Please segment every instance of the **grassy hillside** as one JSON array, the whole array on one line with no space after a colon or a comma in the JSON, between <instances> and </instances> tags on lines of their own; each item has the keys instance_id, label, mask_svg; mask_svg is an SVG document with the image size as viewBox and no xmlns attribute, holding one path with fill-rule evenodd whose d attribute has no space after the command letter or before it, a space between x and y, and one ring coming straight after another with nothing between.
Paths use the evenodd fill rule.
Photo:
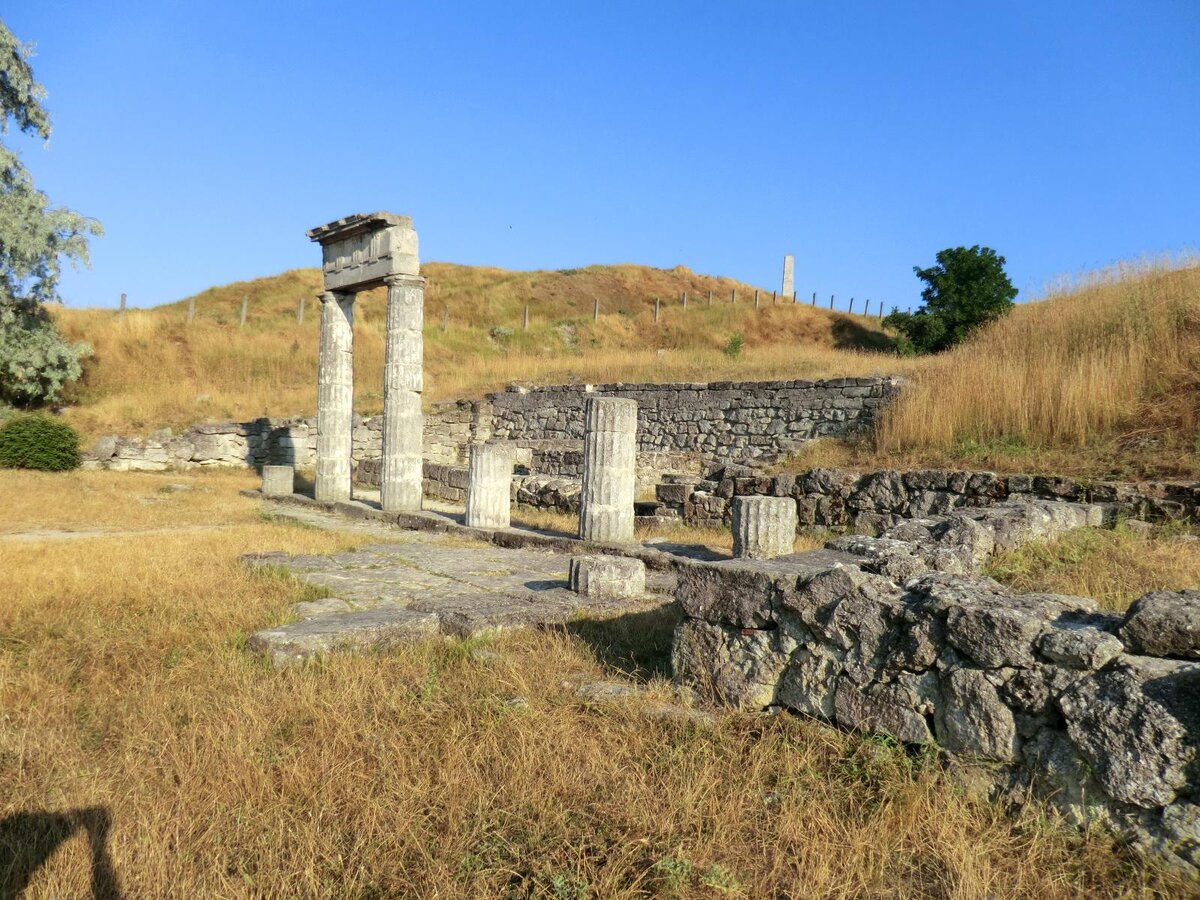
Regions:
<instances>
[{"instance_id":1,"label":"grassy hillside","mask_svg":"<svg viewBox=\"0 0 1200 900\"><path fill-rule=\"evenodd\" d=\"M897 360L880 352L891 345L875 319L790 304L771 305L768 291L755 311L752 287L727 279L697 275L682 266L668 271L628 265L547 272L520 272L432 263L422 267L426 278L426 397L431 400L476 396L518 380L546 383L569 381L746 379L826 376L894 370ZM187 301L127 313L122 321L113 310L60 309L57 321L69 337L90 342L96 351L82 383L72 391L70 417L85 433L146 431L166 425L178 427L205 418L301 415L314 412L320 276L314 268L211 289L195 297L195 321L186 324ZM366 414L382 407L384 292L361 294L356 313L356 406ZM734 334L741 334L744 347L736 357L723 352ZM247 325L238 328L242 297L249 298ZM296 322L300 297L307 297L304 324ZM654 297L664 301L659 323L653 321ZM593 299L600 298L602 317L593 323ZM521 329L524 306L530 307L530 329ZM689 292L689 308L682 309L679 295Z\"/></svg>"},{"instance_id":2,"label":"grassy hillside","mask_svg":"<svg viewBox=\"0 0 1200 900\"><path fill-rule=\"evenodd\" d=\"M431 400L473 397L515 381L533 382L746 379L900 373L913 381L869 443L821 442L787 465L954 465L1099 476L1200 477L1200 261L1181 259L1122 266L1083 278L1017 310L961 347L935 358L899 359L876 319L791 304L753 308L753 287L678 269L617 266L550 272L519 272L433 263L426 265L426 397ZM299 270L209 290L195 297L196 321L185 325L186 301L119 316L111 310L60 310L59 323L70 337L91 342L97 353L72 395L70 417L88 436L107 431L137 432L213 418L311 414L314 410L319 276L316 270ZM360 298L356 323L356 404L365 414L381 410L384 296L380 290ZM249 297L249 323L237 327L242 297ZM740 355L723 352L736 333L744 340ZM304 324L296 322L297 300L308 297ZM653 321L654 296L664 300L659 323ZM602 316L592 322L593 298L601 298ZM524 306L531 308L528 332L521 327ZM678 297L686 289L692 302L683 310Z\"/></svg>"},{"instance_id":3,"label":"grassy hillside","mask_svg":"<svg viewBox=\"0 0 1200 900\"><path fill-rule=\"evenodd\" d=\"M927 359L909 371L912 384L883 419L872 442L854 446L824 445L789 462L799 468L816 462L858 464L963 464L1014 471L1045 471L1098 476L1200 477L1200 261L1185 259L1119 266L1051 292L1039 302L1020 305L1008 316L948 353Z\"/></svg>"}]
</instances>

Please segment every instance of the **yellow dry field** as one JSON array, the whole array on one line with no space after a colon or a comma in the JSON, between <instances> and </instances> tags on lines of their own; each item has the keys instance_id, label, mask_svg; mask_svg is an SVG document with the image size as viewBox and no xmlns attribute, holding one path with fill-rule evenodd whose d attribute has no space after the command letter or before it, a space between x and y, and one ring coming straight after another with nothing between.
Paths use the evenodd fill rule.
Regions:
<instances>
[{"instance_id":1,"label":"yellow dry field","mask_svg":"<svg viewBox=\"0 0 1200 900\"><path fill-rule=\"evenodd\" d=\"M243 569L237 556L252 551L331 552L365 539L262 519L254 502L236 495L248 476L174 476L197 486L155 505L164 477L107 473L49 477L0 472L0 574L0 896L86 897L90 884L131 897L809 897L1064 897L1178 895L1194 887L1128 856L1102 834L1072 834L1035 805L1014 817L942 779L933 760L787 716L728 715L711 726L646 718L635 700L614 707L588 708L565 682L574 677L621 677L612 667L653 669L670 631L667 619L634 629L603 623L468 643L434 640L386 653L336 658L302 670L274 671L242 648L246 634L280 618L305 591L285 577ZM10 533L41 528L187 528L199 521L219 529L29 542Z\"/></svg>"},{"instance_id":2,"label":"yellow dry field","mask_svg":"<svg viewBox=\"0 0 1200 900\"><path fill-rule=\"evenodd\" d=\"M633 265L595 266L577 270L526 272L433 263L425 265L424 398L429 401L477 397L516 381L541 383L792 379L891 372L908 367L883 351L892 345L876 318L833 311L804 304L771 304L769 291L755 310L752 286L680 269L662 270ZM188 324L185 301L119 315L113 310L58 308L54 315L64 334L95 349L82 381L71 388L68 419L89 438L102 433L146 433L165 426L179 428L201 420L314 415L320 275L314 268L206 290L195 298L195 318ZM360 294L355 305L355 405L358 412L371 415L382 410L385 294L378 290ZM244 328L239 325L242 297L248 298L250 311ZM307 298L304 323L297 322L299 298ZM602 315L593 322L593 299L601 299ZM740 352L726 352L735 336L741 343ZM530 308L530 328L522 327L525 306ZM654 316L654 297L663 301L657 322ZM679 299L685 290L691 299L686 310ZM449 326L442 330L444 311L450 310Z\"/></svg>"}]
</instances>

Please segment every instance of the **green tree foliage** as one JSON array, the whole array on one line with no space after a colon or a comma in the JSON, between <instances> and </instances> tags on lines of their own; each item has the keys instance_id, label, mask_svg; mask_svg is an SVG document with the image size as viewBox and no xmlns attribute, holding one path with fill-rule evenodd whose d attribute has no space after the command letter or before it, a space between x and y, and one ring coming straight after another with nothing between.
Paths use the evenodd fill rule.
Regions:
<instances>
[{"instance_id":1,"label":"green tree foliage","mask_svg":"<svg viewBox=\"0 0 1200 900\"><path fill-rule=\"evenodd\" d=\"M88 236L101 234L99 223L65 208L51 206L48 196L35 188L33 181L16 152L0 143L0 402L28 405L57 400L63 384L81 374L80 359L90 351L85 345L68 345L61 337L41 304L59 300L58 286L63 260L88 264ZM43 105L44 89L34 80L29 61L31 48L20 43L4 23L0 20L0 135L7 134L13 123L20 132L48 140L52 131L49 116Z\"/></svg>"},{"instance_id":2,"label":"green tree foliage","mask_svg":"<svg viewBox=\"0 0 1200 900\"><path fill-rule=\"evenodd\" d=\"M942 351L962 341L975 329L1002 316L1012 308L1018 292L1004 271L1005 259L990 248L976 245L970 248L961 247L944 249L937 254L937 264L929 268L914 267L914 273L927 285L922 292L923 305L915 312L892 311L884 323L900 332L898 345L902 352L933 353Z\"/></svg>"},{"instance_id":3,"label":"green tree foliage","mask_svg":"<svg viewBox=\"0 0 1200 900\"><path fill-rule=\"evenodd\" d=\"M0 467L60 471L76 468L80 463L79 439L75 431L64 422L42 415L18 415L7 420L0 428Z\"/></svg>"}]
</instances>

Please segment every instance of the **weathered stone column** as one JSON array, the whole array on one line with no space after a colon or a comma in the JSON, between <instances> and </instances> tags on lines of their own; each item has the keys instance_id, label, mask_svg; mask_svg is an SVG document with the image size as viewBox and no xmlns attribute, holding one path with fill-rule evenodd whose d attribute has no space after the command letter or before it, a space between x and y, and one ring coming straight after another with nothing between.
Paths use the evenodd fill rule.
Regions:
<instances>
[{"instance_id":1,"label":"weathered stone column","mask_svg":"<svg viewBox=\"0 0 1200 900\"><path fill-rule=\"evenodd\" d=\"M582 489L580 506L579 537L584 540L618 542L633 541L636 452L637 402L631 399L607 398L591 398L586 400Z\"/></svg>"},{"instance_id":2,"label":"weathered stone column","mask_svg":"<svg viewBox=\"0 0 1200 900\"><path fill-rule=\"evenodd\" d=\"M422 478L423 420L421 408L421 392L423 388L423 299L425 279L414 275L395 275L384 278L387 289L387 301L381 479L381 506L386 511L416 511L422 507Z\"/></svg>"},{"instance_id":3,"label":"weathered stone column","mask_svg":"<svg viewBox=\"0 0 1200 900\"><path fill-rule=\"evenodd\" d=\"M315 497L319 500L342 501L350 499L353 401L353 342L354 294L328 291L320 295L321 307L318 373L316 472Z\"/></svg>"},{"instance_id":4,"label":"weathered stone column","mask_svg":"<svg viewBox=\"0 0 1200 900\"><path fill-rule=\"evenodd\" d=\"M510 512L513 463L511 450L506 445L477 443L470 446L465 524L472 527L495 528L508 528L511 523Z\"/></svg>"},{"instance_id":5,"label":"weathered stone column","mask_svg":"<svg viewBox=\"0 0 1200 900\"><path fill-rule=\"evenodd\" d=\"M794 290L794 258L792 254L786 254L784 260L782 282L782 295L785 302L792 297Z\"/></svg>"},{"instance_id":6,"label":"weathered stone column","mask_svg":"<svg viewBox=\"0 0 1200 900\"><path fill-rule=\"evenodd\" d=\"M288 496L294 492L294 467L290 465L263 465L262 473L261 493L265 496Z\"/></svg>"},{"instance_id":7,"label":"weathered stone column","mask_svg":"<svg viewBox=\"0 0 1200 900\"><path fill-rule=\"evenodd\" d=\"M793 553L797 526L797 508L795 500L790 497L756 496L741 496L733 498L732 526L733 536L733 554L735 558L768 559Z\"/></svg>"}]
</instances>

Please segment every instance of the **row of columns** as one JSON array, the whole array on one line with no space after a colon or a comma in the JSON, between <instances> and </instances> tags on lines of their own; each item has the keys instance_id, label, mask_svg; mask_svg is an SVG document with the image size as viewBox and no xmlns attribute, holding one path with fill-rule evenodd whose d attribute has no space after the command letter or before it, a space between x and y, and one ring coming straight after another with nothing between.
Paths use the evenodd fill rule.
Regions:
<instances>
[{"instance_id":1,"label":"row of columns","mask_svg":"<svg viewBox=\"0 0 1200 900\"><path fill-rule=\"evenodd\" d=\"M423 424L421 397L423 386L423 299L425 280L421 276L396 275L385 278L387 296L382 453L381 505L385 511L413 511L421 509ZM321 309L318 373L316 469L315 498L327 501L350 500L352 475L353 385L353 327L356 292L326 291L320 295Z\"/></svg>"}]
</instances>

